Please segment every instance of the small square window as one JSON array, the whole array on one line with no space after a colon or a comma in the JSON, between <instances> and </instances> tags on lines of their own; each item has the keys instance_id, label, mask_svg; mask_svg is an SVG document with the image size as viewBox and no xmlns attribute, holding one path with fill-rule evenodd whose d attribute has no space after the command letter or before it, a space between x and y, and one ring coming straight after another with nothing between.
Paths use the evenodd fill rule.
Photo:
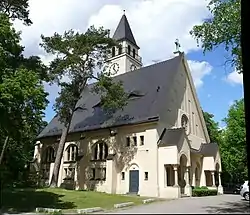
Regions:
<instances>
[{"instance_id":1,"label":"small square window","mask_svg":"<svg viewBox=\"0 0 250 215\"><path fill-rule=\"evenodd\" d=\"M130 137L127 137L126 140L126 146L129 147L130 145Z\"/></svg>"},{"instance_id":2,"label":"small square window","mask_svg":"<svg viewBox=\"0 0 250 215\"><path fill-rule=\"evenodd\" d=\"M137 136L133 136L134 147L135 146L137 146Z\"/></svg>"},{"instance_id":3,"label":"small square window","mask_svg":"<svg viewBox=\"0 0 250 215\"><path fill-rule=\"evenodd\" d=\"M140 145L144 145L144 136L140 136Z\"/></svg>"},{"instance_id":4,"label":"small square window","mask_svg":"<svg viewBox=\"0 0 250 215\"><path fill-rule=\"evenodd\" d=\"M148 172L143 173L146 174L144 176L144 180L148 180Z\"/></svg>"},{"instance_id":5,"label":"small square window","mask_svg":"<svg viewBox=\"0 0 250 215\"><path fill-rule=\"evenodd\" d=\"M122 172L121 175L121 180L125 180L125 172Z\"/></svg>"},{"instance_id":6,"label":"small square window","mask_svg":"<svg viewBox=\"0 0 250 215\"><path fill-rule=\"evenodd\" d=\"M96 173L95 168L92 168L92 180L94 180L96 176Z\"/></svg>"}]
</instances>

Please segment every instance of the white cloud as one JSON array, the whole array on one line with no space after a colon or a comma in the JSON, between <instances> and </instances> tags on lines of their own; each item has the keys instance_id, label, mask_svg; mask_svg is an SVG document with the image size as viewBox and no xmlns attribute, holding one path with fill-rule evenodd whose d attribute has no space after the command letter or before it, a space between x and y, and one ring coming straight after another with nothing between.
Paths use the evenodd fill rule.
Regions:
<instances>
[{"instance_id":1,"label":"white cloud","mask_svg":"<svg viewBox=\"0 0 250 215\"><path fill-rule=\"evenodd\" d=\"M243 83L243 75L238 73L238 71L236 70L232 71L234 72L228 73L230 74L226 77L226 81L233 85L237 85L236 84L242 85Z\"/></svg>"},{"instance_id":2,"label":"white cloud","mask_svg":"<svg viewBox=\"0 0 250 215\"><path fill-rule=\"evenodd\" d=\"M203 80L201 79L205 78L203 77L210 74L212 70L212 67L208 62L204 61L201 62L197 61L190 61L190 60L188 61L189 65L196 88L198 88L202 86L203 84Z\"/></svg>"},{"instance_id":3,"label":"white cloud","mask_svg":"<svg viewBox=\"0 0 250 215\"><path fill-rule=\"evenodd\" d=\"M30 0L30 14L33 25L28 27L21 24L21 22L15 22L15 26L18 30L22 30L22 42L25 47L25 55L38 55L47 63L53 58L47 55L39 45L40 41L40 35L50 36L55 32L62 33L66 30L72 29L76 29L83 32L91 25L100 26L111 29L111 33L113 33L120 19L124 9L126 9L126 14L129 21L137 43L141 48L140 53L143 58L144 65L152 64L156 60L164 60L173 56L173 52L175 48L174 42L177 37L181 45L181 51L188 53L198 49L196 42L189 33L193 25L201 23L203 19L209 15L208 11L206 7L208 1L204 0L136 0L132 1L122 0L123 1L111 0L102 1L96 0L89 1L87 0L45 0L41 1L35 0ZM202 78L211 72L212 67L206 62L189 61L193 77L196 87L200 87L203 83ZM54 97L56 89L55 86L45 87L51 94L50 98Z\"/></svg>"}]
</instances>

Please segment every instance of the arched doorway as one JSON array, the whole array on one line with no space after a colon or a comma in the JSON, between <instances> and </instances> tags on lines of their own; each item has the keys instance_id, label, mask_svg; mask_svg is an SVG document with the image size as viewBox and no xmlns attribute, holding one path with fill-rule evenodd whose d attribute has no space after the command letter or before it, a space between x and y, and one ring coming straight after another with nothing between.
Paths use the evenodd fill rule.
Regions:
<instances>
[{"instance_id":1,"label":"arched doorway","mask_svg":"<svg viewBox=\"0 0 250 215\"><path fill-rule=\"evenodd\" d=\"M178 183L181 189L181 194L184 194L185 190L186 189L184 189L187 183L187 180L190 180L188 179L190 178L186 179L188 178L186 176L187 160L187 158L183 153L180 158L180 164L178 170Z\"/></svg>"}]
</instances>

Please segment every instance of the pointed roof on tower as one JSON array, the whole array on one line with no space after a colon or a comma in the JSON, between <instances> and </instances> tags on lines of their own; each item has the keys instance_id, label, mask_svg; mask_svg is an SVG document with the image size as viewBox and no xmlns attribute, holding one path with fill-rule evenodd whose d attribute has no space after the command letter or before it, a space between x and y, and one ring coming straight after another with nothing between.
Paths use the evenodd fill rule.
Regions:
<instances>
[{"instance_id":1,"label":"pointed roof on tower","mask_svg":"<svg viewBox=\"0 0 250 215\"><path fill-rule=\"evenodd\" d=\"M116 41L126 40L130 42L134 45L139 48L139 46L137 45L135 40L131 29L129 23L125 14L124 13L117 27L113 36L113 39L118 40Z\"/></svg>"}]
</instances>

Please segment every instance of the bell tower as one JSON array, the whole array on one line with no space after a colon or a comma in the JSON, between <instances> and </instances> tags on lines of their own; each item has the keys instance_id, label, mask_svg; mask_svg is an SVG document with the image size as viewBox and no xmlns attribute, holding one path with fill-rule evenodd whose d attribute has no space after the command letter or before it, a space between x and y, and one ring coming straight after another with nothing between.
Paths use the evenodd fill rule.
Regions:
<instances>
[{"instance_id":1,"label":"bell tower","mask_svg":"<svg viewBox=\"0 0 250 215\"><path fill-rule=\"evenodd\" d=\"M117 41L120 45L120 47L119 48L115 47L112 48L110 57L108 60L109 66L109 70L113 76L119 75L128 72L138 69L142 67L142 59L139 55L138 52L140 48L137 44L134 37L132 32L124 10L124 13L117 27L113 36L113 39Z\"/></svg>"}]
</instances>

